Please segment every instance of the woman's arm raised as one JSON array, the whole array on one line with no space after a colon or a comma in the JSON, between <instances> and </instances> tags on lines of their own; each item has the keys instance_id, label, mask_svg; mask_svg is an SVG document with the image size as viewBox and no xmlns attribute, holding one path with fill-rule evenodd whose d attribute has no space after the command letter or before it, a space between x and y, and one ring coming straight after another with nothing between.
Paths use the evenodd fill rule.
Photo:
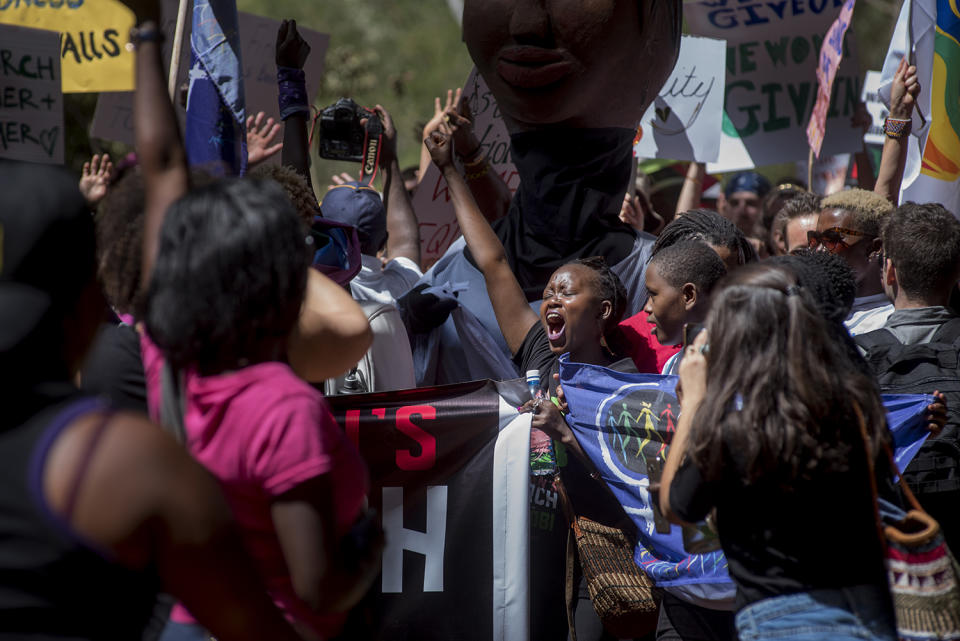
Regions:
<instances>
[{"instance_id":1,"label":"woman's arm raised","mask_svg":"<svg viewBox=\"0 0 960 641\"><path fill-rule=\"evenodd\" d=\"M453 164L453 142L450 130L446 125L437 130L425 142L433 160L440 169L447 183L459 226L469 249L485 279L489 296L499 325L511 354L517 354L532 325L539 321L539 317L531 308L507 260L503 245L478 207L467 185Z\"/></svg>"}]
</instances>

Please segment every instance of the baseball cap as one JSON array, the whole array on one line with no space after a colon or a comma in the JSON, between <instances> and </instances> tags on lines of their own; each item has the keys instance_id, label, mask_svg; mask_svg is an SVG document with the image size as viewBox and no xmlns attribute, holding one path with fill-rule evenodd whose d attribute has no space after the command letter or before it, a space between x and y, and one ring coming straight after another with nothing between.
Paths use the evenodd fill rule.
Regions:
<instances>
[{"instance_id":1,"label":"baseball cap","mask_svg":"<svg viewBox=\"0 0 960 641\"><path fill-rule=\"evenodd\" d=\"M368 184L355 181L332 187L327 193L320 206L323 217L356 227L362 254L374 255L382 248L387 236L385 209L379 193Z\"/></svg>"},{"instance_id":2,"label":"baseball cap","mask_svg":"<svg viewBox=\"0 0 960 641\"><path fill-rule=\"evenodd\" d=\"M734 193L742 191L751 192L756 194L762 198L770 189L770 183L765 177L755 172L749 171L739 173L733 176L728 183L724 192L725 196L729 198Z\"/></svg>"},{"instance_id":3,"label":"baseball cap","mask_svg":"<svg viewBox=\"0 0 960 641\"><path fill-rule=\"evenodd\" d=\"M7 355L21 346L52 320L63 318L93 274L95 263L94 223L74 177L59 167L0 160L0 355Z\"/></svg>"}]
</instances>

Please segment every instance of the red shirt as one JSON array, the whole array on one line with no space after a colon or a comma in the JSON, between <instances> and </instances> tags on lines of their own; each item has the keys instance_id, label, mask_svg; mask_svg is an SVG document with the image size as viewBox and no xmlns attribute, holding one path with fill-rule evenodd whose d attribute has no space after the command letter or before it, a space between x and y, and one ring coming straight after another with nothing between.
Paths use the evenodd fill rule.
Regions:
<instances>
[{"instance_id":1,"label":"red shirt","mask_svg":"<svg viewBox=\"0 0 960 641\"><path fill-rule=\"evenodd\" d=\"M647 313L643 311L623 321L619 325L625 340L629 348L628 355L634 362L639 372L659 374L667 360L680 351L681 345L669 346L662 346L653 334L653 325L647 322Z\"/></svg>"}]
</instances>

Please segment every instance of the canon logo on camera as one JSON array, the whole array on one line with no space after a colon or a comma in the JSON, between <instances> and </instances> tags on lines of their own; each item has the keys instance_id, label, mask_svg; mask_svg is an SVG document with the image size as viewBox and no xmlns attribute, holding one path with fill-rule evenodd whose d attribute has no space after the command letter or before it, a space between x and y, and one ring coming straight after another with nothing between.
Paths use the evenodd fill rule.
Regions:
<instances>
[{"instance_id":1,"label":"canon logo on camera","mask_svg":"<svg viewBox=\"0 0 960 641\"><path fill-rule=\"evenodd\" d=\"M374 172L376 164L377 149L379 140L376 138L371 138L368 142L366 156L363 170L365 174L371 174Z\"/></svg>"}]
</instances>

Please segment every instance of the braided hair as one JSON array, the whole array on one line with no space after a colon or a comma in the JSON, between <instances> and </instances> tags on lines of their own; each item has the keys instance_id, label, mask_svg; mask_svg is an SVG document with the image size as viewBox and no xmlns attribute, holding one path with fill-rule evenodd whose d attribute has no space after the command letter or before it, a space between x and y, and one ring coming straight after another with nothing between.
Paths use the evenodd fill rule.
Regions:
<instances>
[{"instance_id":1,"label":"braided hair","mask_svg":"<svg viewBox=\"0 0 960 641\"><path fill-rule=\"evenodd\" d=\"M741 231L731 222L713 210L699 208L687 211L667 224L661 232L653 247L651 256L656 255L659 251L679 242L692 240L704 242L714 246L727 248L732 254L736 255L738 264L743 265L757 260L756 251Z\"/></svg>"},{"instance_id":2,"label":"braided hair","mask_svg":"<svg viewBox=\"0 0 960 641\"><path fill-rule=\"evenodd\" d=\"M608 351L614 356L626 354L628 350L626 341L619 328L619 324L625 313L627 306L628 296L625 288L617 274L611 270L603 256L595 256L578 259L575 263L593 270L598 297L602 300L610 300L612 311L603 330L603 337Z\"/></svg>"}]
</instances>

